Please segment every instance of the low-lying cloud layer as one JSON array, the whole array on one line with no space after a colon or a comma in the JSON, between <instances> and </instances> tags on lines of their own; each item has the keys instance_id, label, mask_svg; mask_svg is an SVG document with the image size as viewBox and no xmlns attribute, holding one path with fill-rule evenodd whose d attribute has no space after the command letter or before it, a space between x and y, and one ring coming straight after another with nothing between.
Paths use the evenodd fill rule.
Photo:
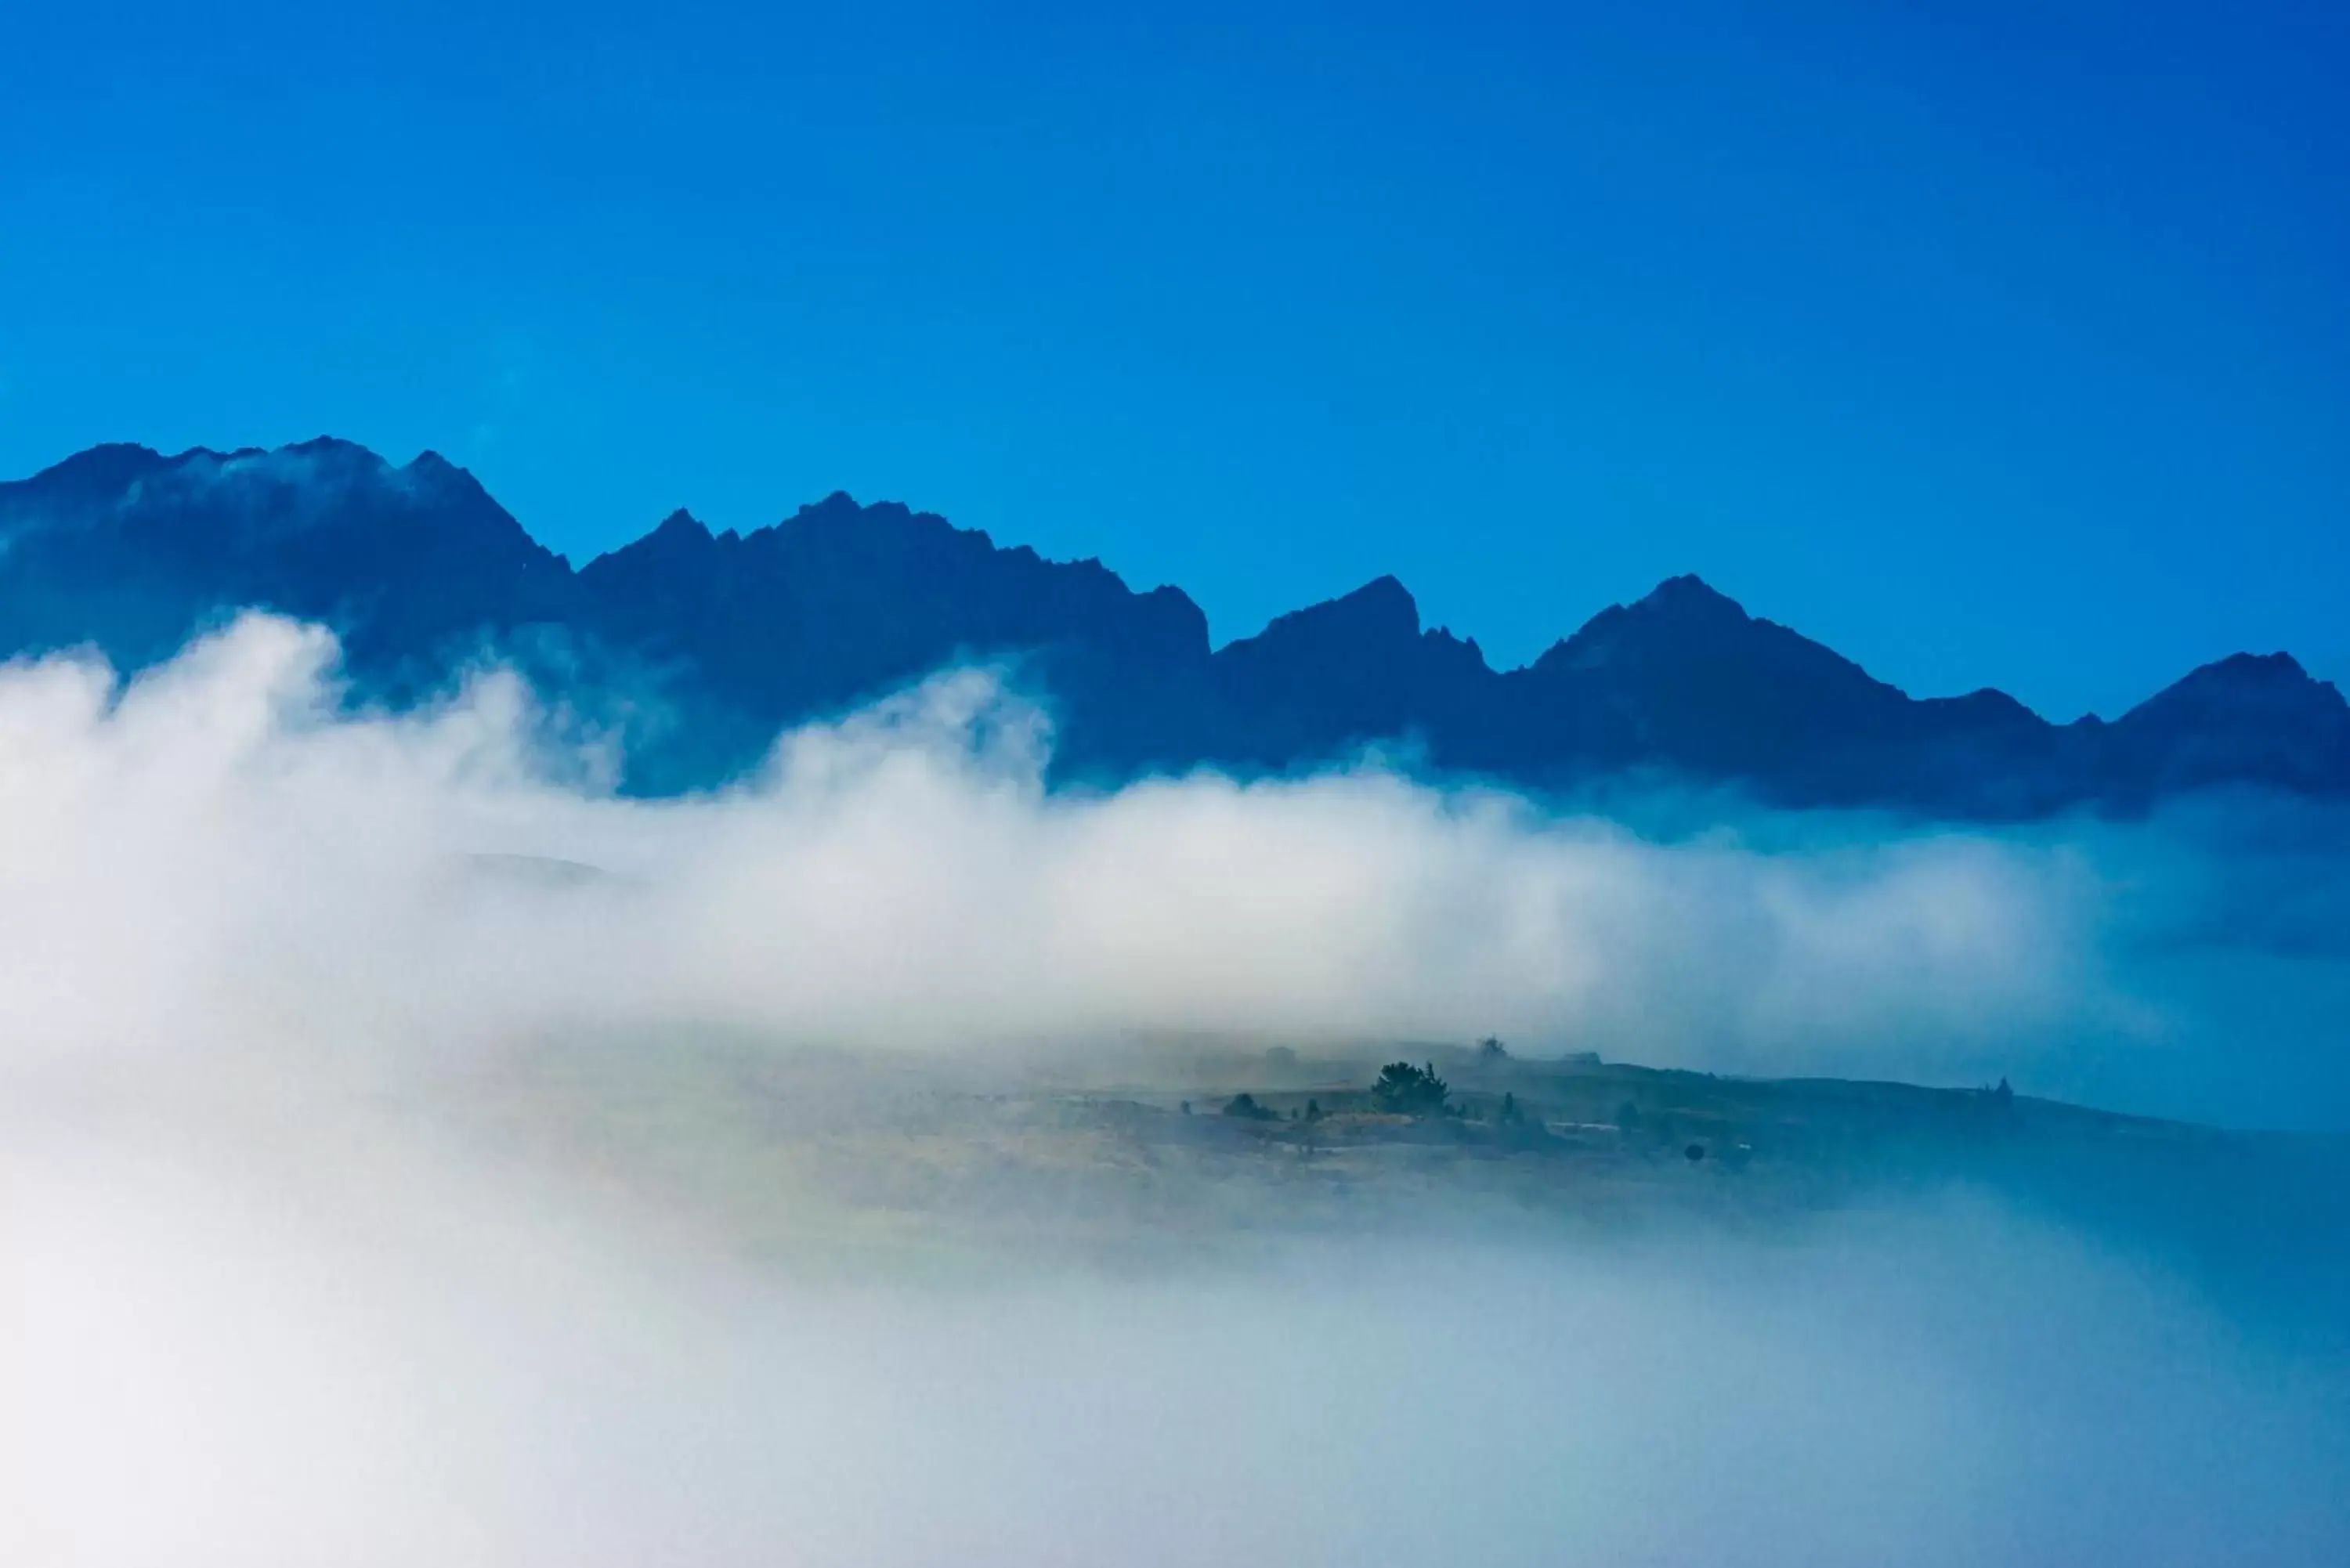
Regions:
<instances>
[{"instance_id":1,"label":"low-lying cloud layer","mask_svg":"<svg viewBox=\"0 0 2350 1568\"><path fill-rule=\"evenodd\" d=\"M1390 1255L1301 1247L1279 1267L1130 1279L1041 1276L960 1288L795 1285L701 1258L595 1246L473 1189L373 1174L389 1197L303 1201L197 1182L168 1160L50 1165L8 1189L14 1268L0 1359L0 1556L45 1568L640 1564L1558 1563L1932 1564L2303 1564L2339 1560L2350 1526L2338 1479L2350 1457L2340 1368L2260 1348L2185 1294L2063 1236L1967 1210L1905 1214L1769 1251L1733 1242L1577 1256L1492 1247Z\"/></svg>"},{"instance_id":2,"label":"low-lying cloud layer","mask_svg":"<svg viewBox=\"0 0 2350 1568\"><path fill-rule=\"evenodd\" d=\"M2337 1479L2350 1453L2341 1366L2261 1338L2147 1260L1957 1198L1814 1220L1760 1241L1707 1230L1587 1248L1487 1233L1435 1250L1299 1236L1275 1262L1178 1263L1127 1278L1010 1260L979 1282L806 1275L625 1211L591 1180L510 1167L438 1131L432 1096L504 1046L587 1037L655 1053L674 1032L898 1052L984 1071L1176 1030L1297 1042L1474 1038L1726 1070L1981 1079L2231 1121L2350 1124L2325 1018L2344 1010L2343 838L2325 813L2238 803L2135 827L2072 824L2007 834L1763 815L1669 838L1368 771L1245 786L1205 776L1086 796L1045 793L1037 712L971 671L785 740L757 784L721 797L646 803L599 790L608 763L496 673L429 712L354 717L338 707L324 633L255 617L129 689L70 659L0 670L0 1561L43 1564L1191 1562L2310 1563L2350 1543Z\"/></svg>"},{"instance_id":3,"label":"low-lying cloud layer","mask_svg":"<svg viewBox=\"0 0 2350 1568\"><path fill-rule=\"evenodd\" d=\"M121 692L101 667L62 659L0 673L0 999L12 1055L192 1054L294 1042L305 1052L448 1049L573 1023L728 1023L792 1039L972 1051L1167 1029L1404 1040L1506 1035L1524 1049L1567 1048L1721 1070L2015 1081L2130 1108L2238 1121L2350 1124L2350 1097L2322 1019L2345 999L2350 921L2325 870L2350 863L2340 843L2312 852L2308 819L2257 842L2242 808L2174 828L2068 826L2008 835L1773 815L1661 842L1596 818L1548 817L1507 796L1427 788L1374 770L1245 786L1208 775L1084 796L1042 790L1043 722L982 672L951 674L868 711L786 737L756 785L717 797L647 803L598 791L594 745L556 746L517 681L488 673L444 705L401 718L338 711L326 634L256 616Z\"/></svg>"}]
</instances>

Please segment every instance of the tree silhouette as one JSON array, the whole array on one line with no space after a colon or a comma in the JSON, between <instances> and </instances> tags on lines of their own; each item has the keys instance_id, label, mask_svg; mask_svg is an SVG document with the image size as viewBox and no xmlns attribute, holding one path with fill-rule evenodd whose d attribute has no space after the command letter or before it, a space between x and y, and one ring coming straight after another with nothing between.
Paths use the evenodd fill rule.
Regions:
<instances>
[{"instance_id":1,"label":"tree silhouette","mask_svg":"<svg viewBox=\"0 0 2350 1568\"><path fill-rule=\"evenodd\" d=\"M1438 1114L1443 1110L1450 1087L1436 1073L1431 1062L1422 1068L1399 1061L1385 1065L1372 1089L1373 1097L1382 1110L1413 1116Z\"/></svg>"}]
</instances>

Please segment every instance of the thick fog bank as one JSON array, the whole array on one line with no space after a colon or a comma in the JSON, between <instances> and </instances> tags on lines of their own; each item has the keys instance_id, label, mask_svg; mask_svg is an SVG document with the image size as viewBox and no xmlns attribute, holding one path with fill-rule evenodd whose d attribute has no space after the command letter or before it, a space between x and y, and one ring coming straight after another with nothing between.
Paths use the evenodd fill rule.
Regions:
<instances>
[{"instance_id":1,"label":"thick fog bank","mask_svg":"<svg viewBox=\"0 0 2350 1568\"><path fill-rule=\"evenodd\" d=\"M473 1098L504 1050L641 1049L656 1082L689 1025L740 1042L899 1049L968 1084L1018 1081L1024 1053L1188 1029L1284 1040L1475 1037L1734 1070L1978 1078L2229 1120L2342 1125L2343 839L2324 814L2236 804L2161 824L1987 834L1775 816L1670 839L1366 772L1246 788L1203 777L1089 797L1045 793L1036 715L972 674L787 739L755 788L657 805L600 792L608 762L494 674L433 711L397 720L339 711L322 633L252 618L129 690L73 660L0 670L0 1560L35 1565L1234 1563L2295 1563L2350 1560L2350 1374L2319 1302L2278 1314L2169 1270L2162 1252L1942 1193L1770 1224L1667 1223L1613 1239L1445 1221L1451 1189L1431 1183L1411 1234L1281 1223L1278 1171L1216 1210L1235 1246L1138 1227L1122 1272L984 1244L949 1260L922 1242L843 1268L901 1215L810 1215L804 1245L743 1246L706 1082L598 1105L555 1156L484 1132ZM693 1218L612 1174L610 1127L633 1152L699 1149ZM879 1125L842 1144L879 1163L924 1128ZM1070 1170L1066 1218L1084 1219L1098 1173Z\"/></svg>"},{"instance_id":2,"label":"thick fog bank","mask_svg":"<svg viewBox=\"0 0 2350 1568\"><path fill-rule=\"evenodd\" d=\"M1961 1199L1833 1218L1783 1235L1650 1234L1640 1244L1397 1246L1376 1238L1296 1240L1272 1258L1104 1274L1004 1261L985 1274L855 1276L745 1262L658 1226L349 1136L213 1145L179 1135L88 1136L52 1118L1 1145L0 1561L68 1568L697 1563L1527 1563L2311 1564L2350 1554L2350 1371L2339 1358L2267 1343L2162 1273Z\"/></svg>"},{"instance_id":3,"label":"thick fog bank","mask_svg":"<svg viewBox=\"0 0 2350 1568\"><path fill-rule=\"evenodd\" d=\"M951 675L870 711L785 738L757 784L725 795L654 804L609 794L610 756L493 672L435 709L402 718L348 716L334 701L331 639L282 621L251 617L125 691L99 666L63 659L0 672L0 1064L186 1062L208 1078L255 1049L364 1062L568 1025L712 1021L795 1039L967 1051L1170 1028L1323 1038L1467 1039L1498 1032L1523 1052L1587 1048L1638 1061L1760 1074L1824 1073L1970 1083L2008 1075L2021 1090L2240 1125L2349 1127L2350 829L2338 813L2272 803L2209 803L2148 826L2061 824L2004 833L1765 814L1661 839L1595 816L1549 816L1507 796L1421 787L1372 770L1244 787L1208 775L1100 795L1048 794L1038 783L1049 737L1038 715L980 674Z\"/></svg>"}]
</instances>

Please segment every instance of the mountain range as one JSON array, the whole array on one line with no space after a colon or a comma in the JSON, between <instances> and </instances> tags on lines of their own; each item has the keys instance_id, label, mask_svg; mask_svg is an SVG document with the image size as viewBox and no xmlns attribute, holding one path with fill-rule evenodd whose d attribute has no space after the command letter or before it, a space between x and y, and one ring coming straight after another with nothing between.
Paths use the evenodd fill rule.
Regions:
<instances>
[{"instance_id":1,"label":"mountain range","mask_svg":"<svg viewBox=\"0 0 2350 1568\"><path fill-rule=\"evenodd\" d=\"M575 711L617 715L629 742L625 788L657 794L716 785L754 765L780 729L855 705L959 660L1000 661L1055 715L1055 778L1100 784L1208 765L1245 774L1295 771L1378 748L1408 766L1548 793L1627 777L1731 787L1769 803L2017 820L2078 807L2128 813L2180 792L2232 785L2350 797L2350 704L2285 654L2239 654L2197 670L2116 720L2053 724L2000 691L1915 700L1835 652L1683 576L1598 615L1522 669L1493 670L1474 642L1423 627L1411 594L1391 576L1276 619L1257 635L1214 648L1199 606L1173 587L1136 592L1098 561L1055 562L893 503L861 505L839 493L749 535L712 531L681 511L636 541L577 567L538 544L468 472L429 452L397 467L359 445L327 438L269 451L159 452L138 445L103 444L0 489L0 655L94 646L127 671L164 660L192 635L250 606L327 623L340 635L355 698L399 705L428 697L486 655L510 660Z\"/></svg>"}]
</instances>

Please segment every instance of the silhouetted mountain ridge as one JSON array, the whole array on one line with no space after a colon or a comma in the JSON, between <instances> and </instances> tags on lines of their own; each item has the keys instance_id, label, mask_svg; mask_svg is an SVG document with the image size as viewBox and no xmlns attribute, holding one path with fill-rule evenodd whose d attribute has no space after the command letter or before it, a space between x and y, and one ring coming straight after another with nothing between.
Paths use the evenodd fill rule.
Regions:
<instances>
[{"instance_id":1,"label":"silhouetted mountain ridge","mask_svg":"<svg viewBox=\"0 0 2350 1568\"><path fill-rule=\"evenodd\" d=\"M1771 802L2018 818L2083 805L2132 811L2178 791L2238 785L2350 795L2350 704L2286 655L2237 655L2196 670L2115 722L2051 725L2001 691L1916 701L1819 643L1746 610L1692 575L1671 578L1635 603L1609 607L1521 670L1493 670L1475 642L1425 626L1405 586L1387 576L1216 649L1198 605L1172 587L1136 592L1097 560L1055 562L893 502L862 505L838 492L750 534L715 533L681 509L640 538L577 567L542 546L468 473L429 451L401 468L353 443L325 438L277 449L163 454L130 444L100 445L0 490L0 651L16 656L89 643L135 670L246 606L333 625L359 694L399 703L437 688L485 652L510 659L577 709L621 714L632 736L629 787L655 793L716 784L753 763L782 727L852 706L960 659L1001 662L1050 699L1057 720L1056 774L1102 782L1207 765L1246 773L1305 769L1375 746L1423 765L1549 791L1622 774L1734 786Z\"/></svg>"}]
</instances>

